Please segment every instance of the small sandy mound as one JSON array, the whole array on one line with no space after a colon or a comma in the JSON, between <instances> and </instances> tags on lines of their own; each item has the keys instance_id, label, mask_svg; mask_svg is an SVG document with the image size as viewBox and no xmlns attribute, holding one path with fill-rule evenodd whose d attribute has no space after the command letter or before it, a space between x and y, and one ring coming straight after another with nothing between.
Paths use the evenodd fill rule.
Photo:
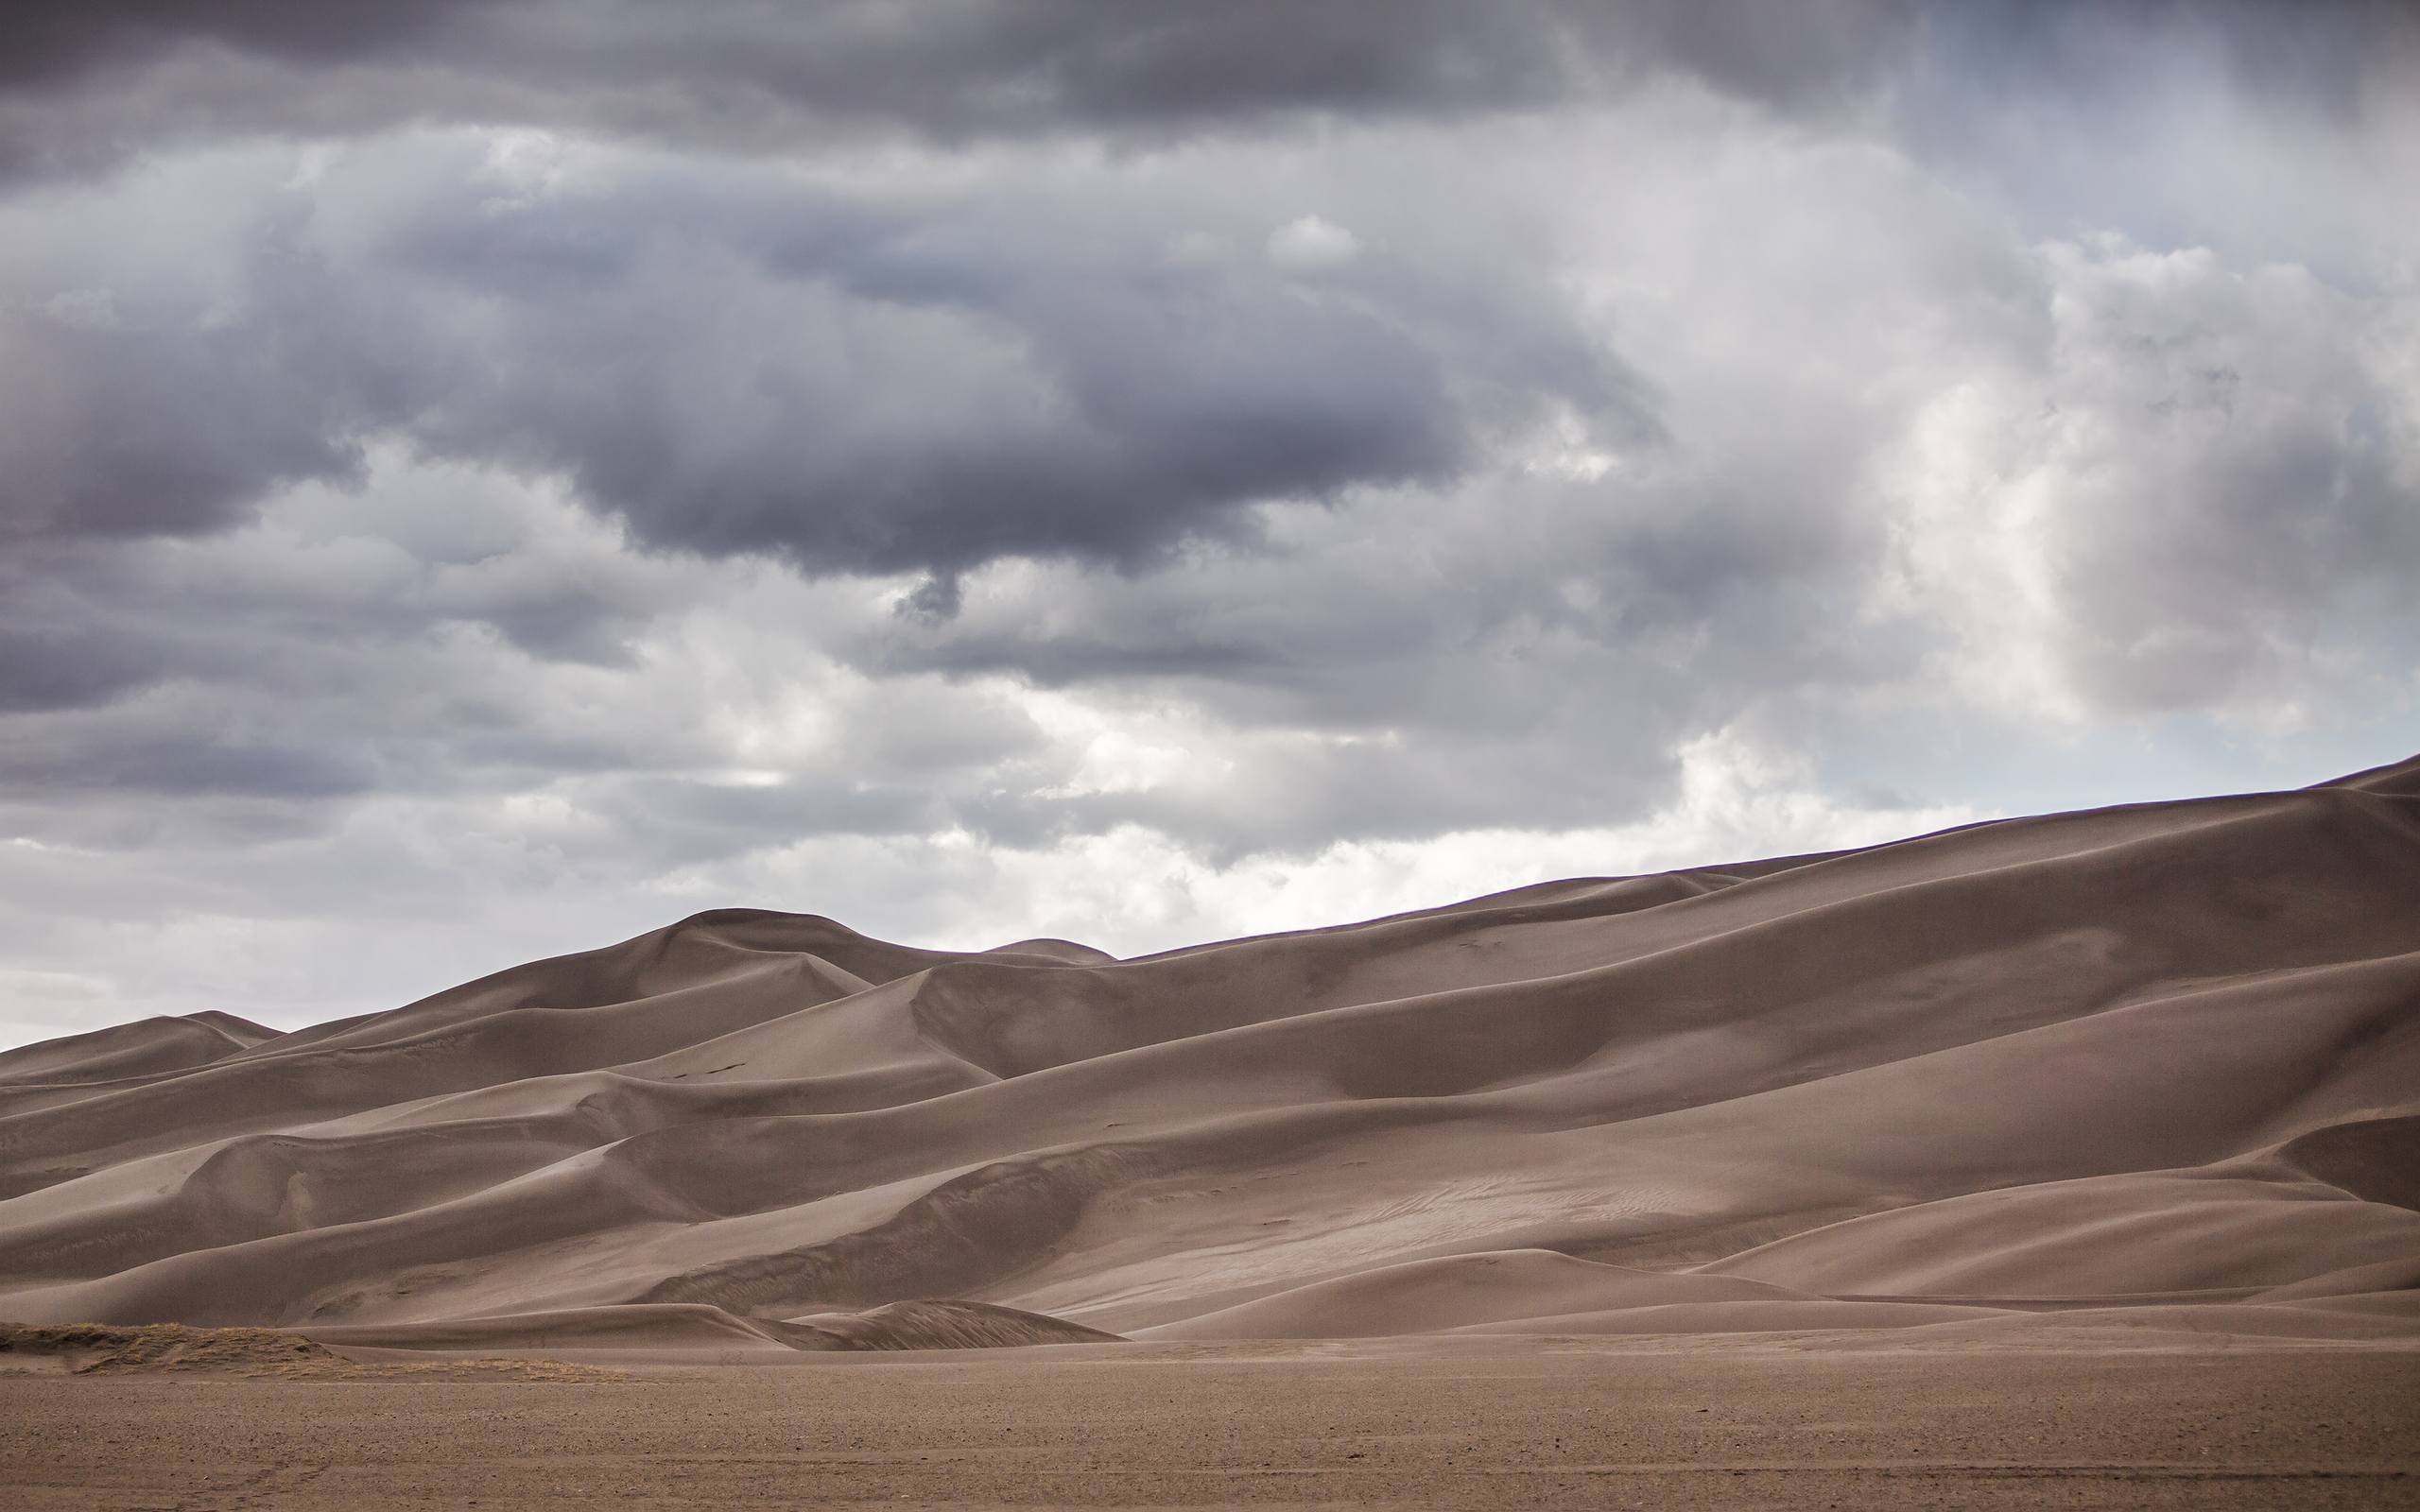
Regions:
<instances>
[{"instance_id":1,"label":"small sandy mound","mask_svg":"<svg viewBox=\"0 0 2420 1512\"><path fill-rule=\"evenodd\" d=\"M1122 1336L1087 1328L1057 1317L976 1302L946 1300L922 1300L889 1304L860 1313L825 1313L788 1320L783 1334L797 1348L856 1350L962 1349L1066 1344L1120 1342Z\"/></svg>"},{"instance_id":2,"label":"small sandy mound","mask_svg":"<svg viewBox=\"0 0 2420 1512\"><path fill-rule=\"evenodd\" d=\"M175 1324L123 1326L89 1324L33 1326L0 1324L0 1370L61 1369L78 1374L136 1370L221 1371L305 1361L338 1362L332 1351L291 1332L248 1328L198 1329Z\"/></svg>"},{"instance_id":3,"label":"small sandy mound","mask_svg":"<svg viewBox=\"0 0 2420 1512\"><path fill-rule=\"evenodd\" d=\"M424 1363L359 1363L290 1332L247 1328L195 1328L174 1324L122 1326L89 1324L36 1326L0 1323L0 1375L169 1373L285 1379L386 1379L408 1377L570 1381L624 1379L624 1372L549 1361L496 1358L456 1359Z\"/></svg>"},{"instance_id":4,"label":"small sandy mound","mask_svg":"<svg viewBox=\"0 0 2420 1512\"><path fill-rule=\"evenodd\" d=\"M742 1316L707 1304L639 1304L571 1309L423 1323L313 1328L314 1339L340 1349L440 1351L503 1355L532 1351L608 1351L638 1357L706 1350L721 1355L829 1351L990 1349L1054 1344L1120 1342L1122 1337L1043 1314L977 1302L915 1299L863 1311L821 1311L786 1320Z\"/></svg>"}]
</instances>

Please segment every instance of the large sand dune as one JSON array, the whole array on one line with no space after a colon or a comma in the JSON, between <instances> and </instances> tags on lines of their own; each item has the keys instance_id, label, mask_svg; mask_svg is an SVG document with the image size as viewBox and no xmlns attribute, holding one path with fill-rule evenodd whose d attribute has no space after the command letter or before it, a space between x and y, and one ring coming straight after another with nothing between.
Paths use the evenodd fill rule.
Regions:
<instances>
[{"instance_id":1,"label":"large sand dune","mask_svg":"<svg viewBox=\"0 0 2420 1512\"><path fill-rule=\"evenodd\" d=\"M1054 939L962 955L884 944L819 917L717 910L609 948L510 970L395 1010L284 1035L217 1013L128 1025L0 1054L0 1316L23 1322L286 1327L365 1348L797 1349L1076 1341L1114 1332L1167 1341L1416 1334L2140 1328L2326 1339L2420 1336L2420 761L2305 791L2011 820L1862 850L1637 878L1559 882L1416 915L1120 961Z\"/></svg>"}]
</instances>

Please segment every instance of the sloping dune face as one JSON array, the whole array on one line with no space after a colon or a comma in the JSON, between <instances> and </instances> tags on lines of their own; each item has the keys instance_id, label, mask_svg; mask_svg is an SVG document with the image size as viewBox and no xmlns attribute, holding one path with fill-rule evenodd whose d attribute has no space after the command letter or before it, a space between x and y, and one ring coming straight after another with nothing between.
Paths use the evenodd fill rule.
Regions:
<instances>
[{"instance_id":1,"label":"sloping dune face","mask_svg":"<svg viewBox=\"0 0 2420 1512\"><path fill-rule=\"evenodd\" d=\"M715 911L609 948L510 970L390 1012L282 1035L217 1014L124 1026L0 1055L0 1316L23 1322L284 1326L394 1348L682 1345L777 1349L1155 1339L2068 1327L2083 1321L2330 1338L2420 1335L2420 763L2416 762L2305 791L2006 821L1863 850L1646 877L1556 883L1421 914L1120 961L1058 939L959 954L885 945L818 917Z\"/></svg>"}]
</instances>

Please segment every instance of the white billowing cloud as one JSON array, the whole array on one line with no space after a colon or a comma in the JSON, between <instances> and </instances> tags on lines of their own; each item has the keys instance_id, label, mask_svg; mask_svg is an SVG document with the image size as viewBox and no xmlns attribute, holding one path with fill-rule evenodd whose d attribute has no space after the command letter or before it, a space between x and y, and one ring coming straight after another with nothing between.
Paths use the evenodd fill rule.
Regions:
<instances>
[{"instance_id":1,"label":"white billowing cloud","mask_svg":"<svg viewBox=\"0 0 2420 1512\"><path fill-rule=\"evenodd\" d=\"M1723 731L1693 741L1683 752L1680 789L1671 804L1634 823L1552 831L1496 829L1461 832L1418 841L1342 841L1305 860L1258 859L1223 869L1204 868L1178 852L1138 868L1163 877L1159 896L1143 902L1144 918L1128 926L1141 939L1168 947L1227 933L1265 933L1414 910L1552 878L1638 874L1761 857L1846 849L1938 830L1984 816L1967 806L1868 805L1843 801L1821 791L1806 765L1755 748L1735 731Z\"/></svg>"},{"instance_id":2,"label":"white billowing cloud","mask_svg":"<svg viewBox=\"0 0 2420 1512\"><path fill-rule=\"evenodd\" d=\"M1268 237L1267 249L1270 261L1283 269L1297 272L1316 272L1337 267L1353 261L1361 251L1360 240L1351 232L1311 214L1278 226Z\"/></svg>"},{"instance_id":3,"label":"white billowing cloud","mask_svg":"<svg viewBox=\"0 0 2420 1512\"><path fill-rule=\"evenodd\" d=\"M196 912L141 924L95 925L61 946L112 963L95 972L26 971L14 1011L28 1035L61 1032L107 1003L164 1013L236 1005L271 1022L295 1025L339 1013L372 1010L522 958L614 938L697 909L735 902L827 912L885 937L972 950L1034 936L1075 936L1122 954L1424 908L1556 876L1626 873L1868 843L1973 819L1969 808L1847 805L1810 785L1811 773L1721 735L1691 747L1678 802L1636 824L1567 831L1485 830L1412 841L1342 842L1300 859L1263 857L1221 868L1165 835L1133 824L1037 845L988 845L960 831L902 836L825 835L631 874L581 846L574 811L378 801L312 862L385 872L423 825L445 825L455 894L440 897L435 872L410 889L426 888L373 936L359 933L337 900L315 914L298 895L279 896L276 918Z\"/></svg>"},{"instance_id":4,"label":"white billowing cloud","mask_svg":"<svg viewBox=\"0 0 2420 1512\"><path fill-rule=\"evenodd\" d=\"M1961 631L1962 664L1976 690L2020 691L2029 706L2068 721L2192 707L2254 720L2301 717L2310 702L2353 693L2378 668L2360 653L2405 613L2399 586L2420 571L2420 515L2412 485L2420 472L2420 387L2377 335L2412 320L2420 300L2345 293L2293 265L2232 266L2207 248L2156 252L2110 235L2037 250L2048 327L2041 339L1964 372L1921 407L1890 471L1903 507L1907 577L1927 614Z\"/></svg>"},{"instance_id":5,"label":"white billowing cloud","mask_svg":"<svg viewBox=\"0 0 2420 1512\"><path fill-rule=\"evenodd\" d=\"M39 299L34 307L61 326L87 331L112 331L125 329L125 320L117 310L113 291L106 287L76 287Z\"/></svg>"}]
</instances>

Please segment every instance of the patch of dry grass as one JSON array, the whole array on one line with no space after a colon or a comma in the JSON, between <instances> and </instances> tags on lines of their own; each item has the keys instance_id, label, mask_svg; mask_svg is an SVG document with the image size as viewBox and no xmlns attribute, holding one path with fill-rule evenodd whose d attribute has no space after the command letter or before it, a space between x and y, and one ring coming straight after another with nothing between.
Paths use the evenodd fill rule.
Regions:
<instances>
[{"instance_id":1,"label":"patch of dry grass","mask_svg":"<svg viewBox=\"0 0 2420 1512\"><path fill-rule=\"evenodd\" d=\"M295 1332L257 1328L198 1328L176 1324L125 1325L90 1324L33 1325L0 1323L0 1372L9 1369L11 1361L79 1375L149 1371L208 1373L280 1379L385 1379L403 1378L546 1380L624 1379L624 1372L548 1361L484 1359L394 1363L356 1363Z\"/></svg>"}]
</instances>

